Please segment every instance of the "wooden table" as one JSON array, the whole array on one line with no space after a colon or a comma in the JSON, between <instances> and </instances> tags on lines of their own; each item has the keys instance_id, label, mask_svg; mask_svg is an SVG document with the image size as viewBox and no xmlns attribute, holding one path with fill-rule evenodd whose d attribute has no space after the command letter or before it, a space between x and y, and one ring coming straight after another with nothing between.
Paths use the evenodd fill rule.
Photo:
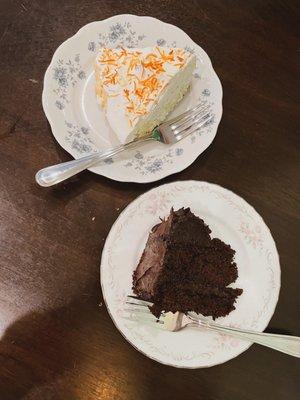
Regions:
<instances>
[{"instance_id":1,"label":"wooden table","mask_svg":"<svg viewBox=\"0 0 300 400\"><path fill-rule=\"evenodd\" d=\"M34 184L34 174L40 167L71 159L54 140L42 109L41 98L43 75L57 46L89 21L104 19L118 13L150 15L179 26L207 51L221 80L224 90L224 113L215 142L195 163L184 171L161 182L190 179L214 182L232 190L246 199L261 214L272 231L281 257L282 285L279 302L268 330L299 334L299 249L299 109L296 103L299 88L296 83L299 46L297 39L297 1L168 1L164 0L145 2L130 0L80 1L54 1L2 0L0 4L0 47L1 51L0 98L0 337L0 400L33 399L69 400L124 399L198 399L215 400L268 399L295 399L299 391L299 360L259 346L253 346L246 352L228 363L208 369L182 370L161 365L145 357L130 346L115 328L103 304L99 281L99 264L102 247L111 226L123 208L139 195L160 183L144 185L117 183L88 172L59 187L44 190Z\"/></svg>"}]
</instances>

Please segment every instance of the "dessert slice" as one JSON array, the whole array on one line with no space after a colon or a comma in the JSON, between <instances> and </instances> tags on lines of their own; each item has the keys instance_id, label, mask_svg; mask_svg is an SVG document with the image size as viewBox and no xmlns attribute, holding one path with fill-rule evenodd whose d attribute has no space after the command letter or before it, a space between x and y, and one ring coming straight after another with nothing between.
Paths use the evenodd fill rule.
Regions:
<instances>
[{"instance_id":1,"label":"dessert slice","mask_svg":"<svg viewBox=\"0 0 300 400\"><path fill-rule=\"evenodd\" d=\"M145 248L139 263L133 275L133 291L139 298L155 303L151 309L154 315L159 316L162 311L185 312L191 311L215 318L225 316L235 309L234 304L237 297L242 293L242 289L235 289L227 286L237 280L238 274L237 266L233 261L235 252L230 246L218 239L210 237L211 231L204 221L194 215L189 208L183 208L177 211L171 210L169 217L153 228L150 234Z\"/></svg>"},{"instance_id":2,"label":"dessert slice","mask_svg":"<svg viewBox=\"0 0 300 400\"><path fill-rule=\"evenodd\" d=\"M99 103L106 113L107 120L122 143L145 135L162 122L184 95L189 87L196 64L196 57L183 49L175 48L148 47L139 49L133 48L118 48L114 49L104 48L97 55L95 63L96 93Z\"/></svg>"}]
</instances>

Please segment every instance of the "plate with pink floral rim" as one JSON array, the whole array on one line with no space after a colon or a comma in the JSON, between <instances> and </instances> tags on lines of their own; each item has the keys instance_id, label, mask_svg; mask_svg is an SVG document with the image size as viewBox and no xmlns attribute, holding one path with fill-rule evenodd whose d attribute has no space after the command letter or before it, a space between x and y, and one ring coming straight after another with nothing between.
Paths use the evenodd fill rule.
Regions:
<instances>
[{"instance_id":1,"label":"plate with pink floral rim","mask_svg":"<svg viewBox=\"0 0 300 400\"><path fill-rule=\"evenodd\" d=\"M45 74L42 100L45 113L50 124L54 136L61 146L75 158L102 151L119 144L114 133L107 122L103 111L99 107L95 95L94 63L96 55L101 47L145 47L150 46L181 47L196 55L197 65L193 75L191 88L170 116L170 118L183 112L199 103L208 104L214 117L196 133L174 145L165 145L153 142L143 146L139 149L128 151L113 159L109 159L90 169L93 172L118 181L145 183L155 181L182 170L189 166L213 141L222 115L222 89L220 81L213 68L210 59L204 50L179 28L154 18L131 15L117 15L106 20L89 23L58 47Z\"/></svg>"},{"instance_id":2,"label":"plate with pink floral rim","mask_svg":"<svg viewBox=\"0 0 300 400\"><path fill-rule=\"evenodd\" d=\"M279 258L272 235L260 215L243 199L227 189L211 183L195 181L183 181L166 184L150 190L133 201L120 215L112 227L103 250L101 264L101 283L104 299L110 315L115 325L121 333L136 349L152 359L164 364L184 368L201 368L223 363L239 355L249 347L251 343L233 338L227 335L202 329L186 328L178 332L168 332L151 325L140 322L138 323L124 318L124 311L126 296L131 293L133 272L137 265L152 227L169 214L171 208L190 207L192 212L204 220L212 231L212 237L219 238L236 250L235 261L238 267L238 278L232 286L242 288L243 292L236 302L236 309L224 318L218 318L217 322L228 326L245 328L261 332L266 328L274 312L278 299L280 287L280 269Z\"/></svg>"}]
</instances>

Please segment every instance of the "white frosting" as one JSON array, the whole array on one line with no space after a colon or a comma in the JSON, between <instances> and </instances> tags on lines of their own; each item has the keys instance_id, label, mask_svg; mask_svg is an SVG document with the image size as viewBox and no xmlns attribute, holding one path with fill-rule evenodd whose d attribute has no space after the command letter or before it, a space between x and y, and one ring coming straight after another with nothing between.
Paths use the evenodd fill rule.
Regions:
<instances>
[{"instance_id":1,"label":"white frosting","mask_svg":"<svg viewBox=\"0 0 300 400\"><path fill-rule=\"evenodd\" d=\"M155 48L148 47L140 49L102 49L97 56L95 65L96 81L96 91L99 102L106 111L107 120L122 144L136 136L142 136L163 120L183 95L189 85L195 65L195 57L183 49ZM164 110L159 110L161 103L162 98Z\"/></svg>"}]
</instances>

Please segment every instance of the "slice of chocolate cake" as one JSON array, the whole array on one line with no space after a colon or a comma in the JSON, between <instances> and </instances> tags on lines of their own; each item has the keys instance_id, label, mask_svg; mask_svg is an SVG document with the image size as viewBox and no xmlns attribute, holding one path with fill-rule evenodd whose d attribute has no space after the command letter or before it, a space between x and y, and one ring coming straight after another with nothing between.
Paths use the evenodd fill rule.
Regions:
<instances>
[{"instance_id":1,"label":"slice of chocolate cake","mask_svg":"<svg viewBox=\"0 0 300 400\"><path fill-rule=\"evenodd\" d=\"M141 299L155 303L151 309L154 315L159 316L162 311L180 311L185 313L191 311L215 318L225 316L235 309L234 304L237 297L242 293L242 289L237 289L226 287L237 279L238 275L237 267L233 260L235 252L231 247L218 239L211 239L210 235L211 231L204 221L193 214L189 208L183 208L177 211L172 210L168 218L157 225L153 227L139 263L133 275L133 291Z\"/></svg>"}]
</instances>

